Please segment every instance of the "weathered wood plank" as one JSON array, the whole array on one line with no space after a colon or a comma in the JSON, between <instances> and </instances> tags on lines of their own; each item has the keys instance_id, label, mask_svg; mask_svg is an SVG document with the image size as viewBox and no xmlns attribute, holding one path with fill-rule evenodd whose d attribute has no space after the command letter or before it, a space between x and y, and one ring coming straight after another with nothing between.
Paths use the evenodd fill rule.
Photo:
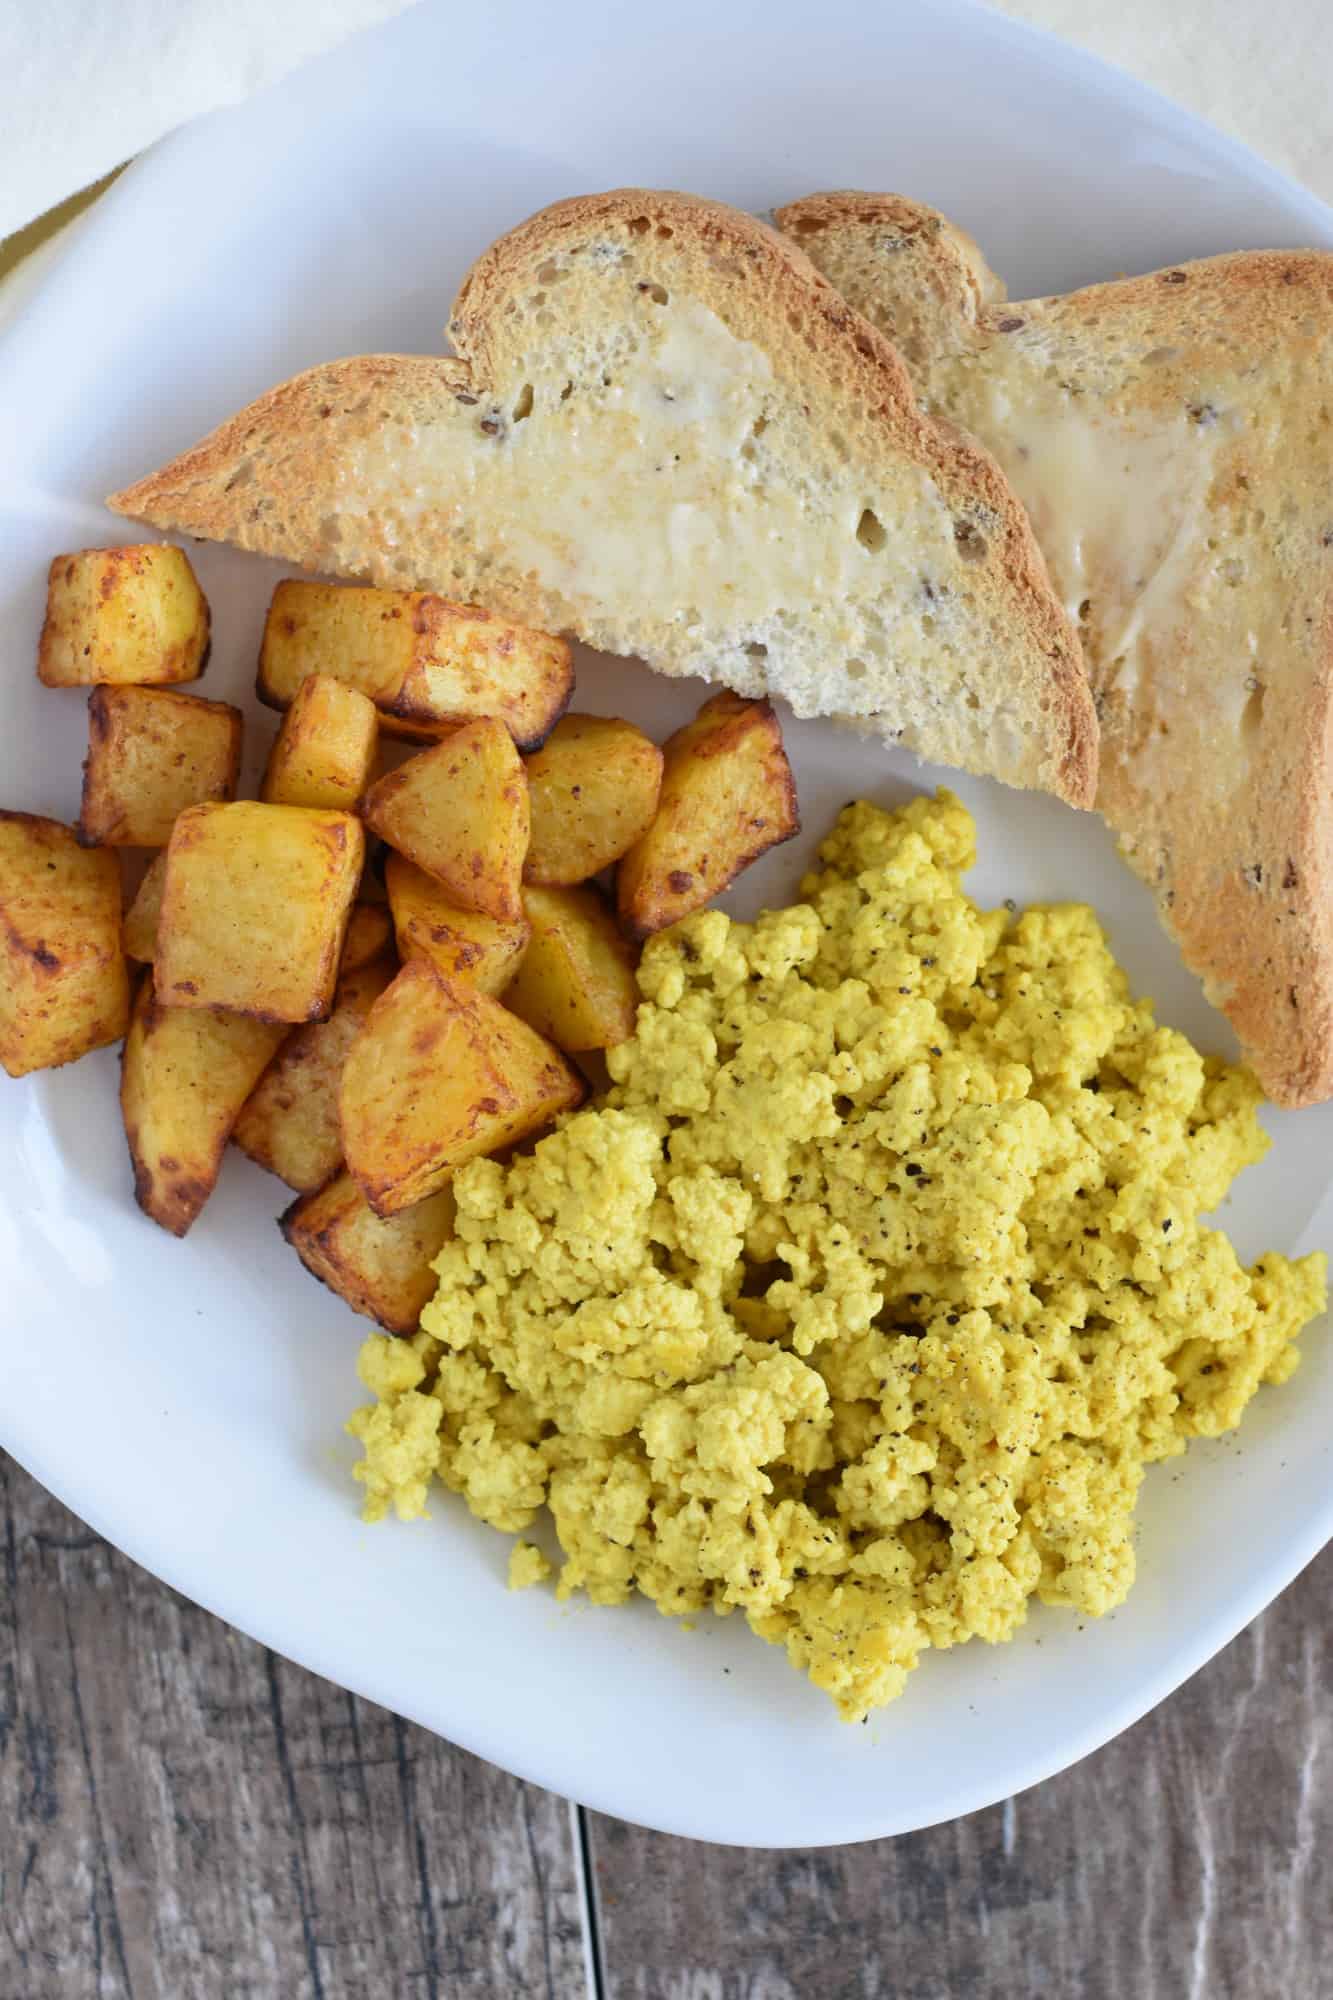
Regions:
<instances>
[{"instance_id":1,"label":"weathered wood plank","mask_svg":"<svg viewBox=\"0 0 1333 2000\"><path fill-rule=\"evenodd\" d=\"M1330 1548L1265 1616L1155 1714L1086 1763L1011 1803L929 1832L860 1847L777 1854L685 1844L591 1815L589 1829L607 2000L1033 2000L1332 2000L1333 1986L1333 1660L1327 1622L1333 1562Z\"/></svg>"},{"instance_id":2,"label":"weathered wood plank","mask_svg":"<svg viewBox=\"0 0 1333 2000\"><path fill-rule=\"evenodd\" d=\"M587 2000L577 1852L567 1806L269 1654L180 1598L106 1546L0 1454L0 2000L527 2000Z\"/></svg>"}]
</instances>

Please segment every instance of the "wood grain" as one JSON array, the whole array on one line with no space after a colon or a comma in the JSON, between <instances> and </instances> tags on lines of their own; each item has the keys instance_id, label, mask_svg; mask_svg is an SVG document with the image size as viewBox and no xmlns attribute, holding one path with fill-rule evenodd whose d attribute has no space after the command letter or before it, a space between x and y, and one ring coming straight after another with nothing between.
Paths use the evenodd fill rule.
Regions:
<instances>
[{"instance_id":1,"label":"wood grain","mask_svg":"<svg viewBox=\"0 0 1333 2000\"><path fill-rule=\"evenodd\" d=\"M279 1659L172 1593L102 1542L0 1453L0 2000L464 2000L464 1996L585 2000L588 1992L576 1839L569 1807Z\"/></svg>"},{"instance_id":2,"label":"wood grain","mask_svg":"<svg viewBox=\"0 0 1333 2000\"><path fill-rule=\"evenodd\" d=\"M106 1546L0 1455L0 2000L586 2000L578 1843L568 1807L276 1658L176 1596ZM1333 1560L1330 1549L1265 1617L1155 1715L1087 1763L1000 1809L893 1843L779 1854L690 1845L588 1815L603 2000L1202 2000L1333 2000L1333 1650L1324 1627Z\"/></svg>"},{"instance_id":3,"label":"wood grain","mask_svg":"<svg viewBox=\"0 0 1333 2000\"><path fill-rule=\"evenodd\" d=\"M690 1845L590 1815L589 1834L606 2000L1044 2000L1330 2000L1333 1990L1333 1657L1326 1626L1333 1562L1331 1547L1274 1607L1169 1702L1101 1753L1035 1791L964 1821L894 1841L781 1855Z\"/></svg>"}]
</instances>

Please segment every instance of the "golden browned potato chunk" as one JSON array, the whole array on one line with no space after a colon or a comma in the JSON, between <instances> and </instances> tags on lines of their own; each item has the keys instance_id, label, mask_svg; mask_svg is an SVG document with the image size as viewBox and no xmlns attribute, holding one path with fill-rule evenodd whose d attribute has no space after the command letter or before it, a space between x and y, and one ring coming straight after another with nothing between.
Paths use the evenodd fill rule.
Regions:
<instances>
[{"instance_id":1,"label":"golden browned potato chunk","mask_svg":"<svg viewBox=\"0 0 1333 2000\"><path fill-rule=\"evenodd\" d=\"M352 1310L373 1319L390 1332L405 1336L416 1332L421 1310L433 1295L437 1282L431 1263L453 1230L454 1200L448 1187L397 1215L382 1219L371 1209L351 1175L343 1171L320 1190L297 1200L280 1219L281 1232L312 1274L345 1300Z\"/></svg>"},{"instance_id":2,"label":"golden browned potato chunk","mask_svg":"<svg viewBox=\"0 0 1333 2000\"><path fill-rule=\"evenodd\" d=\"M126 956L143 964L151 964L155 953L157 928L159 920L166 865L166 852L164 848L154 855L140 882L122 922L122 945Z\"/></svg>"},{"instance_id":3,"label":"golden browned potato chunk","mask_svg":"<svg viewBox=\"0 0 1333 2000\"><path fill-rule=\"evenodd\" d=\"M624 720L587 715L565 715L541 749L526 760L531 812L531 839L524 867L525 882L565 886L582 883L616 861L646 832L657 810L664 755L642 732Z\"/></svg>"},{"instance_id":4,"label":"golden browned potato chunk","mask_svg":"<svg viewBox=\"0 0 1333 2000\"><path fill-rule=\"evenodd\" d=\"M48 818L0 810L0 1062L11 1077L61 1065L122 1037L129 1010L128 978L122 949L120 873L114 854L82 850L72 829Z\"/></svg>"},{"instance_id":5,"label":"golden browned potato chunk","mask_svg":"<svg viewBox=\"0 0 1333 2000\"><path fill-rule=\"evenodd\" d=\"M780 723L768 700L747 700L728 692L715 696L664 745L664 770L658 812L650 828L622 859L616 876L620 922L632 936L643 937L704 906L763 852L800 831L795 784L783 747Z\"/></svg>"},{"instance_id":6,"label":"golden browned potato chunk","mask_svg":"<svg viewBox=\"0 0 1333 2000\"><path fill-rule=\"evenodd\" d=\"M476 910L503 924L522 920L521 881L529 834L529 802L522 762L504 725L492 718L483 718L458 728L446 741L416 755L378 780L365 797L365 822L390 845L439 882L451 900L462 908Z\"/></svg>"},{"instance_id":7,"label":"golden browned potato chunk","mask_svg":"<svg viewBox=\"0 0 1333 2000\"><path fill-rule=\"evenodd\" d=\"M339 1106L346 1164L377 1214L389 1216L437 1191L464 1161L515 1143L583 1099L586 1085L563 1055L495 1001L461 980L447 978L424 960L412 958L375 1003L344 1064Z\"/></svg>"},{"instance_id":8,"label":"golden browned potato chunk","mask_svg":"<svg viewBox=\"0 0 1333 2000\"><path fill-rule=\"evenodd\" d=\"M169 844L155 958L157 989L164 1004L189 1008L222 1007L270 1021L295 1022L324 1019L332 1004L346 928L362 865L364 838L360 820L343 812L244 802L194 807L179 817Z\"/></svg>"},{"instance_id":9,"label":"golden browned potato chunk","mask_svg":"<svg viewBox=\"0 0 1333 2000\"><path fill-rule=\"evenodd\" d=\"M340 978L392 950L394 934L390 912L383 903L356 902L353 906L345 936L340 964Z\"/></svg>"},{"instance_id":10,"label":"golden browned potato chunk","mask_svg":"<svg viewBox=\"0 0 1333 2000\"><path fill-rule=\"evenodd\" d=\"M327 1021L309 1024L291 1032L240 1111L231 1137L244 1153L300 1193L321 1188L342 1162L342 1148L338 1115L338 1094L344 1060L373 1003L395 977L397 961L384 956L340 977L333 1010Z\"/></svg>"},{"instance_id":11,"label":"golden browned potato chunk","mask_svg":"<svg viewBox=\"0 0 1333 2000\"><path fill-rule=\"evenodd\" d=\"M84 766L79 838L85 845L165 846L177 816L192 805L235 798L242 744L242 715L231 705L159 688L133 686L98 686L89 695L89 747Z\"/></svg>"},{"instance_id":12,"label":"golden browned potato chunk","mask_svg":"<svg viewBox=\"0 0 1333 2000\"><path fill-rule=\"evenodd\" d=\"M373 702L357 689L326 674L312 673L298 687L273 745L261 787L261 798L271 803L357 810L369 783L378 737L378 718Z\"/></svg>"},{"instance_id":13,"label":"golden browned potato chunk","mask_svg":"<svg viewBox=\"0 0 1333 2000\"><path fill-rule=\"evenodd\" d=\"M625 939L601 894L591 887L545 887L530 884L523 894L532 935L517 974L503 996L505 1006L569 1054L608 1048L627 1039L634 1031L638 994L634 968L638 953Z\"/></svg>"},{"instance_id":14,"label":"golden browned potato chunk","mask_svg":"<svg viewBox=\"0 0 1333 2000\"><path fill-rule=\"evenodd\" d=\"M170 544L91 549L55 557L50 566L45 620L38 644L38 678L50 686L85 686L99 683L170 684L196 679L205 665L209 646L209 608L184 552Z\"/></svg>"},{"instance_id":15,"label":"golden browned potato chunk","mask_svg":"<svg viewBox=\"0 0 1333 2000\"><path fill-rule=\"evenodd\" d=\"M285 1035L285 1029L254 1018L220 1012L162 1006L155 995L151 972L142 981L125 1045L121 1082L122 1114L134 1171L136 1200L145 1213L171 1233L183 1237L202 1208L216 1182L232 1123Z\"/></svg>"},{"instance_id":16,"label":"golden browned potato chunk","mask_svg":"<svg viewBox=\"0 0 1333 2000\"><path fill-rule=\"evenodd\" d=\"M390 853L386 866L386 879L399 953L404 962L413 957L425 958L446 974L465 978L485 994L498 995L513 977L529 938L527 919L502 923L476 911L461 909L451 901L439 882L400 855Z\"/></svg>"},{"instance_id":17,"label":"golden browned potato chunk","mask_svg":"<svg viewBox=\"0 0 1333 2000\"><path fill-rule=\"evenodd\" d=\"M267 619L259 664L258 694L267 705L285 709L305 676L317 672L356 687L375 703L387 732L420 740L437 739L459 723L485 715L501 718L521 749L540 745L567 705L573 686L572 656L568 642L428 593L330 585L294 580L277 586Z\"/></svg>"}]
</instances>

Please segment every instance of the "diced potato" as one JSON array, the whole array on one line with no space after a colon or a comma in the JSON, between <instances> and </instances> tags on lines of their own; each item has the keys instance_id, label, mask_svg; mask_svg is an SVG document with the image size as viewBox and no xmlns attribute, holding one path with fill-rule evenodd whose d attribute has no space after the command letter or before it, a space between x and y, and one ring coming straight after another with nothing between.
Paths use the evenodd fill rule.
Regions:
<instances>
[{"instance_id":1,"label":"diced potato","mask_svg":"<svg viewBox=\"0 0 1333 2000\"><path fill-rule=\"evenodd\" d=\"M782 742L781 726L769 702L722 693L705 703L694 720L675 733L664 747L664 771L658 812L649 830L623 858L618 868L617 893L620 922L632 936L643 937L706 905L760 854L800 831L795 784Z\"/></svg>"},{"instance_id":2,"label":"diced potato","mask_svg":"<svg viewBox=\"0 0 1333 2000\"><path fill-rule=\"evenodd\" d=\"M98 686L89 696L89 747L84 766L79 838L87 846L165 846L177 816L192 805L234 799L239 771L243 726L241 712L231 705L159 688L132 686Z\"/></svg>"},{"instance_id":3,"label":"diced potato","mask_svg":"<svg viewBox=\"0 0 1333 2000\"><path fill-rule=\"evenodd\" d=\"M392 951L394 934L390 911L381 903L358 902L353 905L345 937L339 970L342 977L375 959Z\"/></svg>"},{"instance_id":4,"label":"diced potato","mask_svg":"<svg viewBox=\"0 0 1333 2000\"><path fill-rule=\"evenodd\" d=\"M242 1108L231 1136L243 1152L301 1193L321 1188L342 1162L342 1147L338 1115L338 1095L343 1063L375 999L388 987L398 968L395 958L382 957L341 976L332 1013L327 1020L297 1028L289 1035Z\"/></svg>"},{"instance_id":5,"label":"diced potato","mask_svg":"<svg viewBox=\"0 0 1333 2000\"><path fill-rule=\"evenodd\" d=\"M436 1192L465 1160L512 1145L583 1099L586 1085L562 1054L496 1002L461 980L447 978L424 960L412 958L376 1002L344 1063L340 1103L344 1157L368 1201L379 1215L391 1215Z\"/></svg>"},{"instance_id":6,"label":"diced potato","mask_svg":"<svg viewBox=\"0 0 1333 2000\"><path fill-rule=\"evenodd\" d=\"M454 1200L448 1187L392 1217L382 1219L371 1209L351 1175L343 1171L320 1190L297 1200L280 1219L281 1232L312 1274L345 1300L352 1310L373 1319L390 1332L405 1336L415 1333L422 1309L434 1294L437 1282L431 1263L453 1230Z\"/></svg>"},{"instance_id":7,"label":"diced potato","mask_svg":"<svg viewBox=\"0 0 1333 2000\"><path fill-rule=\"evenodd\" d=\"M203 671L209 648L209 608L185 554L173 545L144 545L88 550L57 556L50 565L45 620L39 641L37 670L39 679L50 686L84 686L96 684L171 684L193 680Z\"/></svg>"},{"instance_id":8,"label":"diced potato","mask_svg":"<svg viewBox=\"0 0 1333 2000\"><path fill-rule=\"evenodd\" d=\"M531 812L531 839L524 867L525 882L554 885L579 885L615 862L648 830L658 807L664 753L628 721L582 714L563 716L544 746L526 760Z\"/></svg>"},{"instance_id":9,"label":"diced potato","mask_svg":"<svg viewBox=\"0 0 1333 2000\"><path fill-rule=\"evenodd\" d=\"M521 881L529 834L529 802L522 763L504 726L494 718L483 718L460 727L447 740L415 756L379 779L366 796L363 813L368 826L442 885L450 900L463 908L479 911L503 924L522 920Z\"/></svg>"},{"instance_id":10,"label":"diced potato","mask_svg":"<svg viewBox=\"0 0 1333 2000\"><path fill-rule=\"evenodd\" d=\"M620 930L610 909L595 888L528 886L523 895L532 935L517 975L503 996L505 1006L569 1054L606 1048L626 1040L634 1032L638 995L634 968L637 955Z\"/></svg>"},{"instance_id":11,"label":"diced potato","mask_svg":"<svg viewBox=\"0 0 1333 2000\"><path fill-rule=\"evenodd\" d=\"M136 1200L144 1212L172 1234L185 1235L216 1184L227 1140L236 1116L283 1039L286 1029L251 1017L212 1011L162 1006L155 995L152 973L142 980L125 1045L121 1082L122 1113L134 1171Z\"/></svg>"},{"instance_id":12,"label":"diced potato","mask_svg":"<svg viewBox=\"0 0 1333 2000\"><path fill-rule=\"evenodd\" d=\"M416 956L426 959L446 974L465 978L481 992L497 996L514 976L529 938L527 919L501 923L476 911L462 909L452 903L440 883L400 855L390 853L386 866L386 879L399 953L404 962Z\"/></svg>"},{"instance_id":13,"label":"diced potato","mask_svg":"<svg viewBox=\"0 0 1333 2000\"><path fill-rule=\"evenodd\" d=\"M164 848L154 855L140 882L122 923L122 945L126 956L144 964L150 964L155 956L156 939L166 868L166 852Z\"/></svg>"},{"instance_id":14,"label":"diced potato","mask_svg":"<svg viewBox=\"0 0 1333 2000\"><path fill-rule=\"evenodd\" d=\"M258 694L267 705L285 709L305 676L318 671L358 688L377 705L385 731L419 740L437 739L459 723L484 715L500 717L521 749L533 748L542 742L567 705L573 686L572 656L568 642L429 593L331 585L293 580L278 585L268 614L259 664Z\"/></svg>"},{"instance_id":15,"label":"diced potato","mask_svg":"<svg viewBox=\"0 0 1333 2000\"><path fill-rule=\"evenodd\" d=\"M369 783L378 739L378 718L373 702L359 690L323 673L311 673L298 687L272 747L261 789L261 799L272 803L357 810Z\"/></svg>"},{"instance_id":16,"label":"diced potato","mask_svg":"<svg viewBox=\"0 0 1333 2000\"><path fill-rule=\"evenodd\" d=\"M222 1007L270 1021L299 1022L326 1018L332 1003L346 928L362 864L364 839L361 821L347 813L244 801L195 807L179 817L169 845L155 959L157 989L165 1004L188 1008Z\"/></svg>"},{"instance_id":17,"label":"diced potato","mask_svg":"<svg viewBox=\"0 0 1333 2000\"><path fill-rule=\"evenodd\" d=\"M12 1077L62 1065L123 1036L129 1013L128 979L121 942L121 893L119 869L114 854L82 850L72 830L56 821L19 812L0 811L0 1062Z\"/></svg>"}]
</instances>

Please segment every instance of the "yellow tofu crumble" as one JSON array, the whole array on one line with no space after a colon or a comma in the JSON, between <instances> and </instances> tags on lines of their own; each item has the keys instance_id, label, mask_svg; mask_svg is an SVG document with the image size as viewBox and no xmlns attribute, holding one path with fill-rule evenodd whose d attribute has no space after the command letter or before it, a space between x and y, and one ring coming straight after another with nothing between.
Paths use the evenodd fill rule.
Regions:
<instances>
[{"instance_id":1,"label":"yellow tofu crumble","mask_svg":"<svg viewBox=\"0 0 1333 2000\"><path fill-rule=\"evenodd\" d=\"M1199 1222L1266 1147L1249 1072L1203 1056L1132 997L1092 911L1076 905L981 911L959 885L974 856L973 822L944 791L891 813L861 802L842 813L795 905L744 925L710 909L651 939L642 955L637 1035L609 1053L610 1093L508 1164L480 1158L456 1174L457 1230L437 1259L439 1289L412 1341L370 1337L359 1370L376 1402L353 1416L368 1518L420 1516L435 1478L495 1529L517 1535L548 1507L564 1554L557 1590L614 1605L640 1591L671 1615L738 1610L854 1719L897 1696L926 1649L1013 1636L1032 1598L1097 1616L1122 1601L1134 1577L1133 1514L1145 1467L1235 1426L1260 1384L1285 1381L1297 1364L1296 1335L1325 1306L1325 1259L1267 1255L1245 1270L1225 1235ZM537 1581L547 1560L520 1542L510 1582Z\"/></svg>"}]
</instances>

